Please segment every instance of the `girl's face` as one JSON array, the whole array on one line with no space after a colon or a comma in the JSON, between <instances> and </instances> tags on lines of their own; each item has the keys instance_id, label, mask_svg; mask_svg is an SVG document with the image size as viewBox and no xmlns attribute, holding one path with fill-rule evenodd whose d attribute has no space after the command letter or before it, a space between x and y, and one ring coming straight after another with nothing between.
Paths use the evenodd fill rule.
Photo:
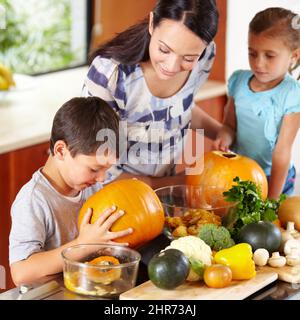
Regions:
<instances>
[{"instance_id":1,"label":"girl's face","mask_svg":"<svg viewBox=\"0 0 300 320\"><path fill-rule=\"evenodd\" d=\"M196 64L199 58L206 47L206 44L195 34L186 27L183 23L167 19L163 20L154 30L152 22L152 14L150 18L149 30L151 37L149 48L150 59L153 67L158 77L163 80L167 80L175 76L179 73L185 71L191 71Z\"/></svg>"},{"instance_id":2,"label":"girl's face","mask_svg":"<svg viewBox=\"0 0 300 320\"><path fill-rule=\"evenodd\" d=\"M294 52L285 44L281 38L269 37L265 36L263 33L256 35L258 34L249 33L249 63L252 70L257 81L264 84L269 83L274 83L275 85L280 82L281 82L296 57Z\"/></svg>"}]
</instances>

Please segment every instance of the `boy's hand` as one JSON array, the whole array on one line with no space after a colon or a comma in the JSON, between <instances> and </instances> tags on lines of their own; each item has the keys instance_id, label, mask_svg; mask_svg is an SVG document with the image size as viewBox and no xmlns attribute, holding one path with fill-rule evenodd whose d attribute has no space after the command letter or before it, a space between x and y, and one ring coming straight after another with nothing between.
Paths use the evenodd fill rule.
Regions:
<instances>
[{"instance_id":1,"label":"boy's hand","mask_svg":"<svg viewBox=\"0 0 300 320\"><path fill-rule=\"evenodd\" d=\"M92 214L92 210L90 207L84 216L80 227L79 234L77 239L79 244L97 243L104 242L111 244L117 244L128 245L128 243L117 243L110 240L125 236L133 232L132 228L116 232L109 231L109 230L115 221L125 214L125 213L122 209L115 213L116 209L115 205L113 207L106 209L94 223L95 224L89 224Z\"/></svg>"}]
</instances>

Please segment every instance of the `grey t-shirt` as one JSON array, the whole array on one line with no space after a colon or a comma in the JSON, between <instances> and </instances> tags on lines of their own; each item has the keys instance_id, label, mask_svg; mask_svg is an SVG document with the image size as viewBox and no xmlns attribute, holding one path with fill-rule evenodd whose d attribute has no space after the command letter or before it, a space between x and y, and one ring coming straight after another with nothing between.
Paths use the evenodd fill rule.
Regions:
<instances>
[{"instance_id":1,"label":"grey t-shirt","mask_svg":"<svg viewBox=\"0 0 300 320\"><path fill-rule=\"evenodd\" d=\"M27 258L34 253L50 250L58 247L76 238L78 234L77 221L78 213L86 199L101 188L101 184L97 183L94 185L81 191L76 197L66 197L57 192L39 169L33 175L31 180L21 188L11 208L12 225L9 238L9 258L10 264Z\"/></svg>"}]
</instances>

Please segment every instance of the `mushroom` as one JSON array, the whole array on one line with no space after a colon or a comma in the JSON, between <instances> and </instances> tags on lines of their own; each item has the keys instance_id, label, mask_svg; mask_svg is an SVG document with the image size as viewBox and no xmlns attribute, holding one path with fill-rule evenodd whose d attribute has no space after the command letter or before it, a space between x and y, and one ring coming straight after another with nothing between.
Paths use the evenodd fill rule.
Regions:
<instances>
[{"instance_id":1,"label":"mushroom","mask_svg":"<svg viewBox=\"0 0 300 320\"><path fill-rule=\"evenodd\" d=\"M282 237L287 239L291 236L296 239L300 239L300 232L295 229L295 222L291 221L288 221L287 224L286 229L287 230L282 232Z\"/></svg>"},{"instance_id":2,"label":"mushroom","mask_svg":"<svg viewBox=\"0 0 300 320\"><path fill-rule=\"evenodd\" d=\"M279 250L281 252L283 252L284 251L284 247L287 241L291 239L294 239L291 233L286 230L284 230L284 232L283 230L281 234L282 236L281 244Z\"/></svg>"},{"instance_id":3,"label":"mushroom","mask_svg":"<svg viewBox=\"0 0 300 320\"><path fill-rule=\"evenodd\" d=\"M296 236L294 235L298 234L298 232L295 228L295 222L289 221L287 223L286 231L292 235L292 236Z\"/></svg>"},{"instance_id":4,"label":"mushroom","mask_svg":"<svg viewBox=\"0 0 300 320\"><path fill-rule=\"evenodd\" d=\"M292 255L287 255L286 258L286 264L290 266L295 266L300 265L300 257L299 255L295 255L291 254Z\"/></svg>"},{"instance_id":5,"label":"mushroom","mask_svg":"<svg viewBox=\"0 0 300 320\"><path fill-rule=\"evenodd\" d=\"M253 259L256 265L259 266L265 266L267 264L269 257L269 253L266 249L262 248L256 249L253 255Z\"/></svg>"},{"instance_id":6,"label":"mushroom","mask_svg":"<svg viewBox=\"0 0 300 320\"><path fill-rule=\"evenodd\" d=\"M289 239L285 244L283 249L284 253L286 256L291 254L292 251L292 249L294 253L298 252L297 256L298 255L300 255L300 241L295 239Z\"/></svg>"},{"instance_id":7,"label":"mushroom","mask_svg":"<svg viewBox=\"0 0 300 320\"><path fill-rule=\"evenodd\" d=\"M268 264L273 267L283 267L286 263L286 258L284 256L280 256L279 252L273 252L271 258L268 259Z\"/></svg>"},{"instance_id":8,"label":"mushroom","mask_svg":"<svg viewBox=\"0 0 300 320\"><path fill-rule=\"evenodd\" d=\"M289 221L287 223L286 230L282 229L281 228L281 233L282 237L281 244L279 250L281 252L285 251L284 250L284 247L287 241L291 239L293 239L299 236L300 238L300 234L295 228L295 222Z\"/></svg>"},{"instance_id":9,"label":"mushroom","mask_svg":"<svg viewBox=\"0 0 300 320\"><path fill-rule=\"evenodd\" d=\"M287 261L287 265L291 266L295 266L300 265L300 253L297 248L292 248L290 254L286 256Z\"/></svg>"},{"instance_id":10,"label":"mushroom","mask_svg":"<svg viewBox=\"0 0 300 320\"><path fill-rule=\"evenodd\" d=\"M298 240L300 240L300 232L297 231L297 232L293 234L293 237Z\"/></svg>"}]
</instances>

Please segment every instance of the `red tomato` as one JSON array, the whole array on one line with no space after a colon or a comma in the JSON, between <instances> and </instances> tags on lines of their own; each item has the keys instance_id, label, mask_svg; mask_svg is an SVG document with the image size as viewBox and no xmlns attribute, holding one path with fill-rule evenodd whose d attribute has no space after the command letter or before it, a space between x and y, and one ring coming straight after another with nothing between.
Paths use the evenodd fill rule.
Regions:
<instances>
[{"instance_id":1,"label":"red tomato","mask_svg":"<svg viewBox=\"0 0 300 320\"><path fill-rule=\"evenodd\" d=\"M232 273L231 269L227 266L219 264L213 264L213 265L206 267L204 271L204 281L207 286L213 288L221 288L225 287L229 285L232 279Z\"/></svg>"}]
</instances>

